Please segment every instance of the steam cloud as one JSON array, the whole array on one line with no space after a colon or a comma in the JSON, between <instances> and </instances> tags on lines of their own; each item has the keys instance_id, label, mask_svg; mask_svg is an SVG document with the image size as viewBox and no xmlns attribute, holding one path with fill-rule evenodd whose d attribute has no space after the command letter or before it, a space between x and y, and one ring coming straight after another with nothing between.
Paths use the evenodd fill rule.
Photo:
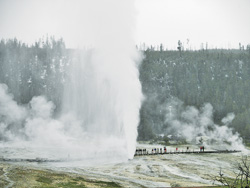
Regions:
<instances>
[{"instance_id":1,"label":"steam cloud","mask_svg":"<svg viewBox=\"0 0 250 188\"><path fill-rule=\"evenodd\" d=\"M35 141L39 140L39 142L44 143L45 140L50 141L54 139L59 141L56 133L60 132L54 129L58 129L63 126L61 123L51 118L54 111L55 106L52 102L48 102L44 96L33 97L28 106L21 106L16 103L10 93L8 93L8 87L4 84L0 84L0 115L1 119L0 128L0 136L1 140L10 141L24 141L22 140L31 141Z\"/></svg>"},{"instance_id":2,"label":"steam cloud","mask_svg":"<svg viewBox=\"0 0 250 188\"><path fill-rule=\"evenodd\" d=\"M66 5L70 5L65 7L61 7L59 13L66 13L69 7L73 6L74 10L73 17L69 14L65 22L71 32L72 38L77 37L82 42L81 46L91 46L89 50L82 50L77 53L68 73L69 79L65 85L65 90L63 102L63 108L61 116L55 119L53 116L55 105L42 96L37 96L32 99L27 106L21 106L16 103L7 91L7 85L0 84L0 137L2 140L17 141L24 141L28 146L41 147L54 147L53 154L60 153L58 149L63 148L64 155L68 153L75 158L114 158L118 160L126 160L133 157L136 145L137 132L137 128L139 121L139 113L142 97L141 87L139 79L138 64L140 61L140 56L136 50L133 36L135 27L135 9L133 0L108 0L100 1L96 0L88 1L80 1L76 0L72 2L66 1L61 1ZM60 21L59 28L65 27ZM80 19L77 13L82 17Z\"/></svg>"},{"instance_id":3,"label":"steam cloud","mask_svg":"<svg viewBox=\"0 0 250 188\"><path fill-rule=\"evenodd\" d=\"M18 134L22 125L22 123L21 123L25 118L27 116L27 112L25 108L17 105L17 103L13 100L13 96L11 96L8 92L8 87L4 84L0 84L0 132L0 138L5 139L15 139L15 134Z\"/></svg>"},{"instance_id":4,"label":"steam cloud","mask_svg":"<svg viewBox=\"0 0 250 188\"><path fill-rule=\"evenodd\" d=\"M223 149L227 148L228 149L245 150L242 140L237 132L235 134L233 131L228 125L232 122L235 116L233 113L228 113L226 117L221 120L222 124L220 126L214 123L213 118L213 108L211 104L207 103L202 106L200 110L192 106L183 107L183 102L177 99L172 99L167 105L166 117L165 122L168 126L165 132L175 132L175 134L179 134L186 139L191 142L196 141L195 138L202 137L204 138L204 144L209 145L218 149Z\"/></svg>"}]
</instances>

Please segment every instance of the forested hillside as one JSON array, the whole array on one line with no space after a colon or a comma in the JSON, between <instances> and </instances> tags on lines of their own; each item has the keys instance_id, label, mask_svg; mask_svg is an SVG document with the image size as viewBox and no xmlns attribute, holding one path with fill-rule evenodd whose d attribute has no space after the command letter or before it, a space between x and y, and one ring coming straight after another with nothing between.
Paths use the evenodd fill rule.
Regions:
<instances>
[{"instance_id":1,"label":"forested hillside","mask_svg":"<svg viewBox=\"0 0 250 188\"><path fill-rule=\"evenodd\" d=\"M172 100L176 98L183 102L183 106L194 106L198 108L205 103L210 103L214 109L214 121L220 125L221 119L228 113L232 112L236 115L231 125L235 130L239 132L243 138L248 139L250 134L250 47L245 50L223 50L219 49L194 51L175 51L155 51L149 50L143 51L144 57L143 61L140 66L140 78L145 98L140 112L141 120L139 127L139 140L143 140L152 139L155 134L165 133L168 124L165 120L166 110L166 105ZM57 107L57 112L60 112L64 84L67 79L67 71L68 67L76 57L71 55L77 50L66 49L62 39L58 40L48 37L37 42L33 45L29 46L15 39L11 40L1 40L0 45L0 83L4 83L9 86L9 91L14 95L14 99L20 104L27 104L33 96L44 95L55 103Z\"/></svg>"},{"instance_id":2,"label":"forested hillside","mask_svg":"<svg viewBox=\"0 0 250 188\"><path fill-rule=\"evenodd\" d=\"M48 37L40 40L30 47L24 43L21 42L16 39L6 40L1 40L0 45L0 83L5 83L8 87L10 92L14 95L14 99L21 104L26 104L31 100L33 96L45 95L48 99L53 101L57 107L60 107L62 97L63 89L63 84L65 80L65 68L70 62L69 54L69 50L65 50L65 45L62 39L56 41L53 37L49 38Z\"/></svg>"},{"instance_id":3,"label":"forested hillside","mask_svg":"<svg viewBox=\"0 0 250 188\"><path fill-rule=\"evenodd\" d=\"M146 97L141 110L141 123L139 128L140 140L155 136L151 133L163 133L167 125L165 121L166 105L171 98L177 98L183 101L184 106L190 105L198 108L205 103L210 103L214 109L214 121L220 125L222 118L228 113L232 112L236 115L231 125L245 138L249 138L250 132L250 48L246 50L224 50L220 49L212 50L188 51L179 52L177 51L154 51L148 50L143 53L145 57L140 68L140 79L142 84L143 92Z\"/></svg>"}]
</instances>

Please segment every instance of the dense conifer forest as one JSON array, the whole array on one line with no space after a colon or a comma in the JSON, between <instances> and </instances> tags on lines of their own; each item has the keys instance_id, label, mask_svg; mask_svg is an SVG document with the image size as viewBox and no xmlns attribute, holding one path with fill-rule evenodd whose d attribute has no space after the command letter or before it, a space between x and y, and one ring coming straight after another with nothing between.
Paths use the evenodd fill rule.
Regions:
<instances>
[{"instance_id":1,"label":"dense conifer forest","mask_svg":"<svg viewBox=\"0 0 250 188\"><path fill-rule=\"evenodd\" d=\"M156 135L162 133L167 134L166 130L168 123L165 121L166 109L170 100L177 99L181 101L183 106L194 106L199 108L205 103L209 103L213 106L214 112L214 121L219 125L222 118L228 113L234 112L235 117L230 126L240 133L243 138L248 141L250 133L250 45L245 49L234 50L216 49L204 49L193 51L189 50L172 51L164 50L160 47L158 51L152 49L142 50L144 58L139 67L141 81L144 98L140 113L139 140L146 140L153 139ZM33 45L29 46L15 39L5 40L1 40L0 45L0 83L5 83L8 87L14 98L20 104L26 105L34 96L43 95L54 102L57 107L55 113L59 113L61 109L61 102L63 98L63 88L64 84L67 79L67 71L71 63L77 59L80 60L80 56L75 56L77 50L70 49L66 49L63 39L57 40L51 36L40 40Z\"/></svg>"},{"instance_id":2,"label":"dense conifer forest","mask_svg":"<svg viewBox=\"0 0 250 188\"><path fill-rule=\"evenodd\" d=\"M214 122L220 124L223 117L228 113L234 112L235 117L231 125L236 131L238 131L245 140L249 138L250 130L250 47L245 50L227 50L221 49L190 51L154 51L149 49L144 52L144 59L140 68L140 78L142 85L143 92L146 97L142 106L141 113L141 123L139 128L140 138L145 139L150 137L153 138L155 133L164 133L164 128L168 125L165 121L165 107L172 98L177 98L181 100L184 106L194 106L199 108L205 103L209 103L213 106L214 112Z\"/></svg>"}]
</instances>

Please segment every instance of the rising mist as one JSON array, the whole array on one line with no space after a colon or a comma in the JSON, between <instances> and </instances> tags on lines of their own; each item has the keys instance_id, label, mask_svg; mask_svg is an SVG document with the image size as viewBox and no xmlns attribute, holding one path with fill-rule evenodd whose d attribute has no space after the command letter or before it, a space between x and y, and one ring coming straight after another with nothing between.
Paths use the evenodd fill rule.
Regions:
<instances>
[{"instance_id":1,"label":"rising mist","mask_svg":"<svg viewBox=\"0 0 250 188\"><path fill-rule=\"evenodd\" d=\"M54 113L56 106L44 96L36 96L32 98L28 105L18 105L13 98L8 90L6 85L1 85L0 89L2 105L0 113L1 117L1 136L4 141L23 143L24 147L55 147L51 154L62 158L69 155L72 159L93 158L103 158L106 160L126 160L133 157L136 145L137 132L137 128L139 121L139 114L142 98L141 86L139 78L138 66L140 62L140 55L136 50L133 36L135 27L135 9L133 0L125 1L108 0L104 1L73 1L72 6L79 12L85 9L84 14L80 13L83 17L77 17L74 27L69 28L77 30L77 35L81 41L86 41L80 46L89 46L87 50L79 50L74 54L71 62L66 71L66 80L64 83L64 92L62 100L62 111L55 117ZM57 156L63 152L65 149L65 153L61 156ZM70 2L65 3L70 6ZM64 7L66 11L69 7ZM64 25L65 30L68 25ZM76 37L73 33L71 37Z\"/></svg>"}]
</instances>

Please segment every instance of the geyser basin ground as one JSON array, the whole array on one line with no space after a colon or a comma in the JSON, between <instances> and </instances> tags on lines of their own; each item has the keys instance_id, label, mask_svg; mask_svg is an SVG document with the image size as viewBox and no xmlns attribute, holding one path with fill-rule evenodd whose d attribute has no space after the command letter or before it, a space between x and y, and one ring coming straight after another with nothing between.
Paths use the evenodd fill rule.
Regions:
<instances>
[{"instance_id":1,"label":"geyser basin ground","mask_svg":"<svg viewBox=\"0 0 250 188\"><path fill-rule=\"evenodd\" d=\"M38 163L21 162L11 163L0 162L0 169L3 168L11 169L15 168L20 169L24 169L25 176L29 177L33 170L30 169L40 170L42 175L47 176L46 173L49 168L48 173L55 174L66 173L66 177L73 176L78 176L85 179L94 179L95 182L100 180L108 182L114 182L124 187L169 187L174 185L185 186L198 186L213 185L210 175L217 175L221 167L225 176L233 177L234 175L232 170L237 161L239 161L244 153L237 153L235 154L210 154L194 155L190 154L188 155L166 155L144 156L136 157L132 160L124 162L116 163L117 162L102 164L98 163L94 164L86 163L90 161L73 161ZM16 152L10 149L8 154L3 154L3 148L1 148L1 155L10 155ZM18 179L13 176L6 174L10 179L14 181L14 185ZM142 145L149 148L159 147L155 145ZM48 180L50 184L55 185L56 181L52 180ZM33 177L32 181L34 183L37 177ZM24 151L18 150L19 154L28 150ZM185 148L185 146L177 146L180 148ZM51 177L54 175L48 175L47 179ZM67 181L71 181L69 177ZM172 148L173 151L176 148Z\"/></svg>"},{"instance_id":2,"label":"geyser basin ground","mask_svg":"<svg viewBox=\"0 0 250 188\"><path fill-rule=\"evenodd\" d=\"M66 146L56 145L39 145L35 143L33 144L29 142L19 142L21 143L13 142L0 142L0 160L2 157L2 161L12 161L16 162L21 161L36 161L53 162L57 163L52 165L58 165L62 167L67 166L77 167L80 163L82 167L83 166L93 166L91 165L110 163L110 161L115 162L122 162L127 161L127 154L123 147L122 140L111 138L113 139L105 139L102 143L96 142L90 142L94 140L89 138L88 142L83 143L81 142L72 142ZM115 144L111 144L113 140Z\"/></svg>"}]
</instances>

